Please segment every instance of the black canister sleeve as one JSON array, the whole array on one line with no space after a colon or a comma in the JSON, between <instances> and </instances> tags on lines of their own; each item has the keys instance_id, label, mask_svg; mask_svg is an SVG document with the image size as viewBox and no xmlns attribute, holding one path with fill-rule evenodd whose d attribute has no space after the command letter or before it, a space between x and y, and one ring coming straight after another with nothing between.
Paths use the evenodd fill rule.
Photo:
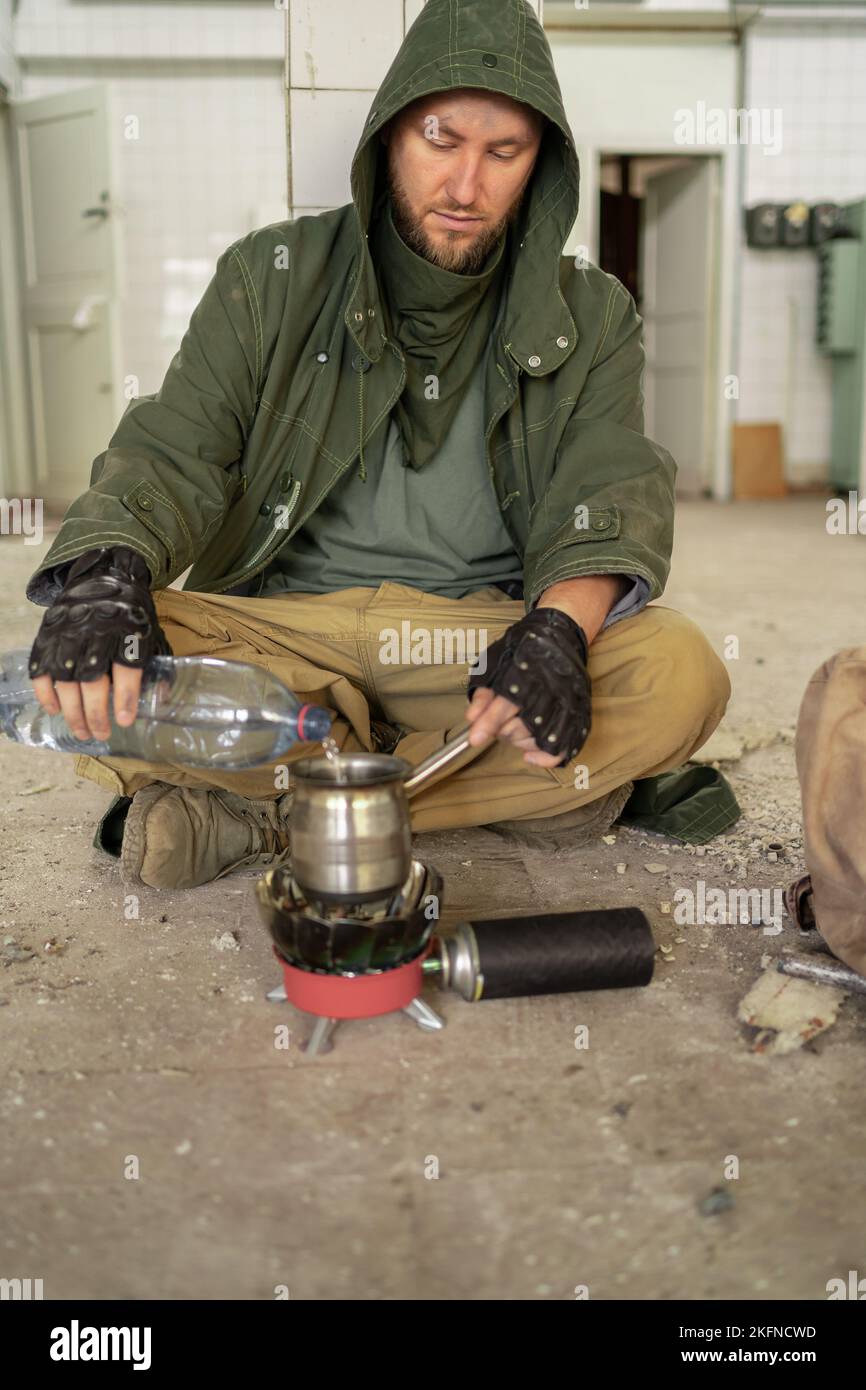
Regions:
<instances>
[{"instance_id":1,"label":"black canister sleeve","mask_svg":"<svg viewBox=\"0 0 866 1390\"><path fill-rule=\"evenodd\" d=\"M646 914L634 907L607 910L581 911L470 922L475 935L483 984L480 998L489 999L648 985L653 975L655 944Z\"/></svg>"}]
</instances>

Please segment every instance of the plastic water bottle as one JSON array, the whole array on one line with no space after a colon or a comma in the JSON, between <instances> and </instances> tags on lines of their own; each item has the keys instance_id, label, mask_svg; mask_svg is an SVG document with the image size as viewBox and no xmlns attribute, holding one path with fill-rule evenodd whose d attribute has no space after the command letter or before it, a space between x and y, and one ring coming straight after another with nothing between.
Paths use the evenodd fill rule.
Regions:
<instances>
[{"instance_id":1,"label":"plastic water bottle","mask_svg":"<svg viewBox=\"0 0 866 1390\"><path fill-rule=\"evenodd\" d=\"M198 656L156 656L145 666L136 720L124 728L115 723L110 706L111 734L107 740L79 740L73 735L62 714L48 714L37 701L28 672L29 649L17 649L0 656L0 732L22 744L56 751L141 759L145 761L238 771L277 760L298 741L320 742L330 731L332 716L325 708L303 703L273 674L254 665Z\"/></svg>"}]
</instances>

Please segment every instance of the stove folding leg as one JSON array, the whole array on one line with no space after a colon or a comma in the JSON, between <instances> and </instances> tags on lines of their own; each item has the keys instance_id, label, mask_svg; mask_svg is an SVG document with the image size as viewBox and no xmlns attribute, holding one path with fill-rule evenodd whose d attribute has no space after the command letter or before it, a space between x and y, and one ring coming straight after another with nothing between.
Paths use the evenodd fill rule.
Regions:
<instances>
[{"instance_id":1,"label":"stove folding leg","mask_svg":"<svg viewBox=\"0 0 866 1390\"><path fill-rule=\"evenodd\" d=\"M402 1009L424 1031L438 1031L445 1027L445 1022L421 997L417 997Z\"/></svg>"},{"instance_id":2,"label":"stove folding leg","mask_svg":"<svg viewBox=\"0 0 866 1390\"><path fill-rule=\"evenodd\" d=\"M315 1021L309 1037L299 1047L309 1056L324 1054L333 1050L332 1037L339 1019L322 1016L315 1016ZM267 993L266 998L268 1002L286 1002L288 995L284 984L280 984Z\"/></svg>"},{"instance_id":3,"label":"stove folding leg","mask_svg":"<svg viewBox=\"0 0 866 1390\"><path fill-rule=\"evenodd\" d=\"M318 1016L311 1033L306 1041L301 1044L301 1049L309 1056L315 1056L330 1052L333 1048L332 1037L339 1020L333 1017Z\"/></svg>"}]
</instances>

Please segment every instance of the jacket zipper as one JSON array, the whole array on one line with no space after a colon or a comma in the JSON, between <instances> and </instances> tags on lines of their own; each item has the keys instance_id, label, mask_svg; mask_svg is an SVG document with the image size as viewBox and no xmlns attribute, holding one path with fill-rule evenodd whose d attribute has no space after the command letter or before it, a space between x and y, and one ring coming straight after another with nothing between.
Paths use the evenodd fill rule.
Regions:
<instances>
[{"instance_id":1,"label":"jacket zipper","mask_svg":"<svg viewBox=\"0 0 866 1390\"><path fill-rule=\"evenodd\" d=\"M521 469L525 491L525 503L528 522L532 514L535 504L535 495L530 474L526 436L524 432L520 451ZM519 393L519 381L524 369L508 347L509 356L517 368L515 399Z\"/></svg>"},{"instance_id":2,"label":"jacket zipper","mask_svg":"<svg viewBox=\"0 0 866 1390\"><path fill-rule=\"evenodd\" d=\"M257 571L257 563L262 556L266 555L265 564L267 560L266 552L273 546L273 539L270 535L267 540L261 545L248 562L248 568L235 578L230 577L228 581L210 592L217 593L245 582L254 576ZM299 499L301 488L301 483L298 479L293 485L292 492L288 503L284 504L287 508L286 521L291 516ZM285 535L274 549L279 549L289 536Z\"/></svg>"}]
</instances>

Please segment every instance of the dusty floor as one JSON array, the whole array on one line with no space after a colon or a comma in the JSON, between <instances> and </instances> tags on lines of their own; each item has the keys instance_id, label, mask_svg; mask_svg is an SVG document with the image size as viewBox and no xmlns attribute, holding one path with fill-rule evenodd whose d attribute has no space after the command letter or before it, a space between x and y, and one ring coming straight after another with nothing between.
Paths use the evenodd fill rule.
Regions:
<instances>
[{"instance_id":1,"label":"dusty floor","mask_svg":"<svg viewBox=\"0 0 866 1390\"><path fill-rule=\"evenodd\" d=\"M593 1299L824 1298L827 1279L864 1267L866 1120L860 1094L866 1044L866 998L848 997L833 1028L786 1057L755 1053L737 1018L737 1003L761 973L761 958L805 950L790 921L776 937L750 926L678 926L659 907L684 885L784 887L802 866L792 733L803 685L819 660L862 640L858 598L866 589L866 545L852 537L827 537L821 497L786 503L681 506L672 586L665 601L695 616L717 647L737 635L741 655L729 663L735 691L725 727L762 746L725 765L745 810L741 824L699 858L662 840L619 828L616 843L558 855L512 849L487 831L427 837L422 849L445 874L449 916L626 903L643 905L666 952L649 989L470 1005L453 996L430 995L448 1021L441 1036L423 1035L403 1016L345 1025L332 1054L307 1061L291 1009L264 1002L277 974L246 876L184 894L145 894L139 921L125 921L118 869L90 846L106 794L74 776L71 760L1 743L0 1038L5 1075L0 1102L0 1277L43 1278L46 1298L272 1298L279 1284L301 1299L571 1299L583 1284ZM4 648L28 642L40 617L21 592L42 551L9 537L0 544ZM281 1021L292 1027L292 1046L277 1051L273 1031ZM235 931L239 950L217 950L214 938ZM589 1048L575 1050L577 1025L589 1026ZM785 845L784 859L768 861L769 840ZM439 1180L424 1177L431 1155L439 1160Z\"/></svg>"}]
</instances>

